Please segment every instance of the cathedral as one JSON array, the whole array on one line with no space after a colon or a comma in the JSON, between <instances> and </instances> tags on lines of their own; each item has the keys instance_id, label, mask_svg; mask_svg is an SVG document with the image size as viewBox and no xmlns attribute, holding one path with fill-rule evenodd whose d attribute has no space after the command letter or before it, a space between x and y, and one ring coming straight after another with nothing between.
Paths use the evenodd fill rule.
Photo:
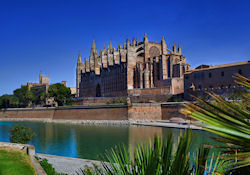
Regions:
<instances>
[{"instance_id":1,"label":"cathedral","mask_svg":"<svg viewBox=\"0 0 250 175\"><path fill-rule=\"evenodd\" d=\"M77 97L117 97L136 96L146 94L161 94L170 95L184 93L184 87L183 74L189 69L190 65L186 63L186 59L182 54L180 44L176 47L175 42L170 50L168 47L163 36L160 43L149 41L146 32L142 41L136 40L133 38L130 42L128 38L122 47L120 44L117 49L112 46L111 41L107 49L105 48L98 53L95 43L93 40L89 61L86 57L83 61L80 52L77 60L76 77Z\"/></svg>"}]
</instances>

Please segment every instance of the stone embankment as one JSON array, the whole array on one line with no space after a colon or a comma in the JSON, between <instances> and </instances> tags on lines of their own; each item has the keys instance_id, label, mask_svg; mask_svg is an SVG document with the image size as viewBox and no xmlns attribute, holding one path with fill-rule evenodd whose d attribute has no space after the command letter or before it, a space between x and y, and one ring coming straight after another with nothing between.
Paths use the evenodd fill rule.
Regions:
<instances>
[{"instance_id":1,"label":"stone embankment","mask_svg":"<svg viewBox=\"0 0 250 175\"><path fill-rule=\"evenodd\" d=\"M36 155L35 151L35 147L33 145L23 144L12 143L4 142L0 142L0 147L6 147L13 148L19 150L25 151L30 157L31 162L36 170L37 174L40 175L46 175L45 171L44 170L36 159L35 157Z\"/></svg>"},{"instance_id":2,"label":"stone embankment","mask_svg":"<svg viewBox=\"0 0 250 175\"><path fill-rule=\"evenodd\" d=\"M0 112L0 119L13 119L17 118L22 119L43 119L43 120L47 119L48 121L55 120L79 120L84 121L88 123L95 120L112 121L121 121L150 120L154 121L159 120L169 120L174 117L185 118L180 112L180 110L184 103L133 103L129 106L125 105L112 105L78 106L61 107L53 108L28 108L2 109Z\"/></svg>"}]
</instances>

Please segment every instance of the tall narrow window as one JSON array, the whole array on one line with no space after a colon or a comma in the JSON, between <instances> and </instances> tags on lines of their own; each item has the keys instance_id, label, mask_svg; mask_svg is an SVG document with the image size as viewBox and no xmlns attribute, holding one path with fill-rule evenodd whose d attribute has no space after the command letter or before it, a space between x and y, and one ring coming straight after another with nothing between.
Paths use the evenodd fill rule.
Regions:
<instances>
[{"instance_id":1,"label":"tall narrow window","mask_svg":"<svg viewBox=\"0 0 250 175\"><path fill-rule=\"evenodd\" d=\"M160 80L160 65L161 64L157 63L157 79Z\"/></svg>"},{"instance_id":2,"label":"tall narrow window","mask_svg":"<svg viewBox=\"0 0 250 175\"><path fill-rule=\"evenodd\" d=\"M170 72L170 57L167 61L167 69L168 77L171 77Z\"/></svg>"},{"instance_id":3,"label":"tall narrow window","mask_svg":"<svg viewBox=\"0 0 250 175\"><path fill-rule=\"evenodd\" d=\"M242 74L242 70L240 69L239 68L238 72L241 76Z\"/></svg>"},{"instance_id":4,"label":"tall narrow window","mask_svg":"<svg viewBox=\"0 0 250 175\"><path fill-rule=\"evenodd\" d=\"M222 71L221 74L221 76L224 76L224 71Z\"/></svg>"},{"instance_id":5,"label":"tall narrow window","mask_svg":"<svg viewBox=\"0 0 250 175\"><path fill-rule=\"evenodd\" d=\"M212 77L212 73L210 73L208 75L210 79Z\"/></svg>"}]
</instances>

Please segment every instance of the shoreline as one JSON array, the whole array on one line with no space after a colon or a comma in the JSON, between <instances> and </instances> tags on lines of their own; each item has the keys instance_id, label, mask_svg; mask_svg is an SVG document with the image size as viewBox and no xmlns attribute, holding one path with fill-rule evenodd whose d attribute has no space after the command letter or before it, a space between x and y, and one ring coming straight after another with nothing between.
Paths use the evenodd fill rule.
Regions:
<instances>
[{"instance_id":1,"label":"shoreline","mask_svg":"<svg viewBox=\"0 0 250 175\"><path fill-rule=\"evenodd\" d=\"M68 124L87 125L92 125L99 126L97 125L112 126L131 126L129 125L136 126L145 126L158 127L169 128L186 129L188 128L194 130L205 130L202 128L194 125L188 122L182 123L184 122L170 122L166 120L155 120L157 121L149 120L55 120L47 118L0 118L0 122L36 122L49 123L64 124Z\"/></svg>"}]
</instances>

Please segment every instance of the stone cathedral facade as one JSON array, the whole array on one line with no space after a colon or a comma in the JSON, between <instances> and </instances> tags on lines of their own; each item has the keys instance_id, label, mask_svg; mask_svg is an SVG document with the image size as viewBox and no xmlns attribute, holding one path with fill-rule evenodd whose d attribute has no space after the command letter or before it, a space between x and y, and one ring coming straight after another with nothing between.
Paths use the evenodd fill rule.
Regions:
<instances>
[{"instance_id":1,"label":"stone cathedral facade","mask_svg":"<svg viewBox=\"0 0 250 175\"><path fill-rule=\"evenodd\" d=\"M142 43L137 38L137 41L133 38L132 42L127 39L123 46L119 45L117 49L112 47L111 41L107 49L105 48L98 53L96 48L95 41L93 41L89 62L86 57L83 61L79 52L76 71L76 77L77 97L115 97L119 96L123 97L130 96L136 96L146 94L163 94L167 95L183 93L184 89L183 75L189 68L189 64L186 63L186 59L182 54L180 45L178 45L178 49L174 43L172 49L169 49L166 44L164 37L163 36L160 43L148 41L147 35L145 34Z\"/></svg>"}]
</instances>

